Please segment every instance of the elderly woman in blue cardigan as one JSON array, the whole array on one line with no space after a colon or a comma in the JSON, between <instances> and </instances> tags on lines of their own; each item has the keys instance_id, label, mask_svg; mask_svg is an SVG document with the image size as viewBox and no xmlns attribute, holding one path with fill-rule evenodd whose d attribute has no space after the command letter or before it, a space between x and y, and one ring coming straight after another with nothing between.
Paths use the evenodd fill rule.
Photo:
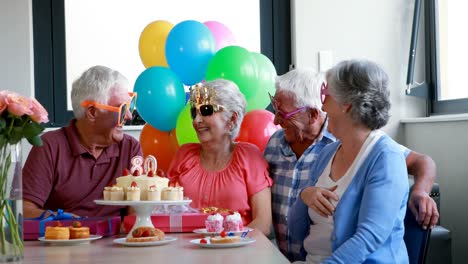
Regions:
<instances>
[{"instance_id":1,"label":"elderly woman in blue cardigan","mask_svg":"<svg viewBox=\"0 0 468 264\"><path fill-rule=\"evenodd\" d=\"M306 255L306 263L408 263L407 251L403 240L404 230L404 220L408 195L407 171L401 146L379 129L388 123L390 106L387 74L375 63L362 60L343 61L328 71L326 75L327 83L322 85L323 110L328 114L329 120L328 129L339 140L324 148L311 170L309 186L302 190L296 202L291 209L288 216L288 226L291 236L302 241Z\"/></svg>"}]
</instances>

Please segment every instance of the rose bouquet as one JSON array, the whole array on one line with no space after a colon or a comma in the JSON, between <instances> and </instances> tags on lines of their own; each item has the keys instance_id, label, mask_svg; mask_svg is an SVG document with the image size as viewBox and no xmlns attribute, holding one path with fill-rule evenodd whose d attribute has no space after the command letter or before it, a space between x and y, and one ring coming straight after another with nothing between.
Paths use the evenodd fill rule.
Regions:
<instances>
[{"instance_id":1,"label":"rose bouquet","mask_svg":"<svg viewBox=\"0 0 468 264\"><path fill-rule=\"evenodd\" d=\"M48 116L47 112L41 104L34 98L27 98L10 91L0 91L0 262L7 260L14 260L18 257L21 258L23 254L23 244L21 228L21 217L22 209L20 201L22 197L21 184L21 153L14 150L19 148L21 139L26 138L28 142L35 146L43 145L40 135L44 128L39 124L48 122Z\"/></svg>"}]
</instances>

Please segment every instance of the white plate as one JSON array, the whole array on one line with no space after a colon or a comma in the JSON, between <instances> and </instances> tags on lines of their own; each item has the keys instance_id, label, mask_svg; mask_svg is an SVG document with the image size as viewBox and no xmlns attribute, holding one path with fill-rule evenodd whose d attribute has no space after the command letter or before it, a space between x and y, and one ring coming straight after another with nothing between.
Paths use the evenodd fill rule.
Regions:
<instances>
[{"instance_id":1,"label":"white plate","mask_svg":"<svg viewBox=\"0 0 468 264\"><path fill-rule=\"evenodd\" d=\"M190 243L198 245L201 247L206 248L228 248L239 247L254 243L256 241L254 238L250 238L246 237L248 238L240 238L240 241L236 243L231 243L215 244L211 244L208 238L208 243L204 244L205 243L200 243L200 239L191 240Z\"/></svg>"},{"instance_id":2,"label":"white plate","mask_svg":"<svg viewBox=\"0 0 468 264\"><path fill-rule=\"evenodd\" d=\"M205 229L196 229L192 231L195 233L200 234L201 234L209 236L215 235L219 235L221 233L219 232L209 232ZM240 235L244 232L251 231L253 231L253 229L248 227L243 227L245 228L241 231L230 231L227 233L234 233L236 235Z\"/></svg>"},{"instance_id":3,"label":"white plate","mask_svg":"<svg viewBox=\"0 0 468 264\"><path fill-rule=\"evenodd\" d=\"M175 237L169 236L165 236L165 238L164 239L160 241L142 242L128 242L127 243L126 238L120 238L113 240L113 243L122 245L126 246L137 247L154 246L163 245L177 240L177 238Z\"/></svg>"},{"instance_id":4,"label":"white plate","mask_svg":"<svg viewBox=\"0 0 468 264\"><path fill-rule=\"evenodd\" d=\"M146 205L186 205L190 204L193 200L183 200L171 201L167 200L161 201L123 201L103 200L94 200L95 203L101 205L120 205L125 206Z\"/></svg>"},{"instance_id":5,"label":"white plate","mask_svg":"<svg viewBox=\"0 0 468 264\"><path fill-rule=\"evenodd\" d=\"M73 244L88 243L91 241L96 240L102 238L102 236L100 235L90 235L90 237L88 238L77 239L61 240L45 239L45 237L39 237L38 240L44 242L56 244L69 245Z\"/></svg>"}]
</instances>

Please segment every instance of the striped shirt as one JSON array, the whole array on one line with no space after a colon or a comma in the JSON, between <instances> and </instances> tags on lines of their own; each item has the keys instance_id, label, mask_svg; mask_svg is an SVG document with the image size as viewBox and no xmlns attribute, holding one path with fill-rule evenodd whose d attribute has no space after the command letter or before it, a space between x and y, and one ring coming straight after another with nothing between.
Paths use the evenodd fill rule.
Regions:
<instances>
[{"instance_id":1,"label":"striped shirt","mask_svg":"<svg viewBox=\"0 0 468 264\"><path fill-rule=\"evenodd\" d=\"M301 157L297 159L295 154L289 144L286 140L282 129L275 132L271 137L264 151L264 157L269 164L270 175L274 182L272 189L272 212L274 229L277 243L280 250L290 261L300 260L304 260L305 254L302 247L302 241L291 241L287 228L287 217L289 209L295 202L299 191L303 188L308 181L310 175L309 171L313 163L322 149L328 144L336 141L335 137L327 131L327 126L328 122L326 122L320 134L311 146L307 148Z\"/></svg>"}]
</instances>

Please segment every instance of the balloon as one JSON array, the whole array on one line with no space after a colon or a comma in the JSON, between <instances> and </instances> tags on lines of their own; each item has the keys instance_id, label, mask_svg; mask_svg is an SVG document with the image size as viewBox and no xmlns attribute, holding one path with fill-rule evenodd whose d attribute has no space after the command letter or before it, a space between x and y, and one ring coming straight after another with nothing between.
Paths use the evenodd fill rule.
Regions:
<instances>
[{"instance_id":1,"label":"balloon","mask_svg":"<svg viewBox=\"0 0 468 264\"><path fill-rule=\"evenodd\" d=\"M266 146L270 137L274 132L280 128L280 126L274 125L273 121L274 119L274 114L266 110L261 109L257 109L246 113L241 125L239 134L235 141L242 141L251 143L257 146L263 154L263 152Z\"/></svg>"},{"instance_id":2,"label":"balloon","mask_svg":"<svg viewBox=\"0 0 468 264\"><path fill-rule=\"evenodd\" d=\"M199 22L191 20L187 20L180 23L175 26L168 35L165 50L167 61L170 67L177 75L184 84L188 85L192 85L202 81L205 75L208 63L215 53L215 41L211 32L206 25Z\"/></svg>"},{"instance_id":3,"label":"balloon","mask_svg":"<svg viewBox=\"0 0 468 264\"><path fill-rule=\"evenodd\" d=\"M248 102L248 110L255 109L264 109L269 105L270 101L268 94L275 95L275 79L277 75L276 70L273 64L268 57L260 53L254 52L249 53L255 61L257 70L256 91L255 95Z\"/></svg>"},{"instance_id":4,"label":"balloon","mask_svg":"<svg viewBox=\"0 0 468 264\"><path fill-rule=\"evenodd\" d=\"M140 36L139 43L139 52L143 65L147 68L154 66L168 66L165 54L165 46L168 35L174 26L173 24L163 20L157 20L147 25L142 32Z\"/></svg>"},{"instance_id":5,"label":"balloon","mask_svg":"<svg viewBox=\"0 0 468 264\"><path fill-rule=\"evenodd\" d=\"M196 132L193 127L192 125L192 121L190 113L190 109L191 105L187 104L182 110L179 115L177 119L176 130L176 137L179 145L182 145L188 143L198 143L199 141Z\"/></svg>"},{"instance_id":6,"label":"balloon","mask_svg":"<svg viewBox=\"0 0 468 264\"><path fill-rule=\"evenodd\" d=\"M158 66L154 66L143 71L138 77L135 83L134 91L138 93L138 97L136 105L138 112L144 120L152 126L163 131L169 131L175 128L177 118L185 103L185 92L184 87L173 71L167 68Z\"/></svg>"},{"instance_id":7,"label":"balloon","mask_svg":"<svg viewBox=\"0 0 468 264\"><path fill-rule=\"evenodd\" d=\"M203 23L209 28L209 29L213 35L216 44L215 51L217 51L226 46L235 45L236 41L234 36L232 32L230 31L228 27L221 23L216 21L207 21Z\"/></svg>"},{"instance_id":8,"label":"balloon","mask_svg":"<svg viewBox=\"0 0 468 264\"><path fill-rule=\"evenodd\" d=\"M256 70L256 65L255 61L250 54L250 52L243 48L238 46L228 46L218 51L209 62L206 75L206 81L209 81L220 78L230 80L236 83L240 90L246 98L247 102L255 96L256 82L257 75Z\"/></svg>"},{"instance_id":9,"label":"balloon","mask_svg":"<svg viewBox=\"0 0 468 264\"><path fill-rule=\"evenodd\" d=\"M144 125L140 135L140 142L143 152L143 156L151 155L155 156L157 160L158 169L162 169L166 173L170 164L178 148L179 148L175 134L175 130L168 132L164 132L157 129L153 127L148 123Z\"/></svg>"}]
</instances>

